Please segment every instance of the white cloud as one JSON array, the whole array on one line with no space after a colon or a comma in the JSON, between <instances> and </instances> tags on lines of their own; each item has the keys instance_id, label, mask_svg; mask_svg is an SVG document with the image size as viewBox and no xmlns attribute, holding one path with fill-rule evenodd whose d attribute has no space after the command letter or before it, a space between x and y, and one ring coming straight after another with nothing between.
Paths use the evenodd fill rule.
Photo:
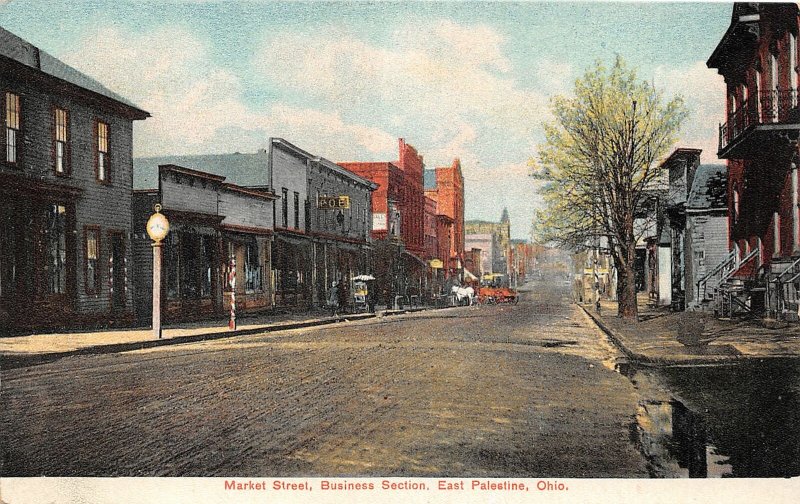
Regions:
<instances>
[{"instance_id":1,"label":"white cloud","mask_svg":"<svg viewBox=\"0 0 800 504\"><path fill-rule=\"evenodd\" d=\"M721 162L717 159L718 135L718 124L725 121L724 103L726 90L723 79L715 71L706 67L705 62L699 61L685 67L675 68L660 66L654 70L654 84L669 96L679 94L683 96L691 113L683 128L680 146L704 149L701 156L704 162Z\"/></svg>"},{"instance_id":2,"label":"white cloud","mask_svg":"<svg viewBox=\"0 0 800 504\"><path fill-rule=\"evenodd\" d=\"M573 84L572 68L570 64L565 62L555 62L548 59L538 60L535 66L536 70L537 84L537 88L546 94L551 95L566 94L572 91L571 85Z\"/></svg>"},{"instance_id":3,"label":"white cloud","mask_svg":"<svg viewBox=\"0 0 800 504\"><path fill-rule=\"evenodd\" d=\"M249 107L242 101L243 81L235 74L212 63L207 45L186 29L166 26L144 33L132 33L113 28L102 28L86 35L75 50L61 56L65 61L86 73L151 113L153 117L136 124L135 155L248 151L266 146L268 136L283 136L312 152L326 156L328 147L346 145L372 152L394 152L396 141L391 135L377 128L346 123L337 112L292 107L276 102L262 111ZM242 133L238 142L233 132Z\"/></svg>"},{"instance_id":4,"label":"white cloud","mask_svg":"<svg viewBox=\"0 0 800 504\"><path fill-rule=\"evenodd\" d=\"M463 26L444 20L421 26L399 26L388 35L388 40L378 44L343 29L335 29L317 33L280 32L268 34L253 59L253 64L264 77L293 92L300 92L312 99L334 104L334 108L353 114L371 114L392 119L393 124L429 131L431 136L441 134L440 123L455 123L463 126L454 129L452 138L437 138L437 150L447 150L444 146L458 142L456 136L470 130L477 132L491 130L493 134L517 139L529 137L546 114L547 100L543 94L522 88L511 73L511 62L503 53L504 38L492 28L484 25Z\"/></svg>"}]
</instances>

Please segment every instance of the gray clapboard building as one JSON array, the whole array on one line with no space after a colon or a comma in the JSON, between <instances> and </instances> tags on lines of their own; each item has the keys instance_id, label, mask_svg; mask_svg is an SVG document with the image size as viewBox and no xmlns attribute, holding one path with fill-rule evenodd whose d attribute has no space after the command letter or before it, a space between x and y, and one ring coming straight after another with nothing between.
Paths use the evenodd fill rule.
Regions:
<instances>
[{"instance_id":1,"label":"gray clapboard building","mask_svg":"<svg viewBox=\"0 0 800 504\"><path fill-rule=\"evenodd\" d=\"M270 282L274 195L269 189L247 188L226 181L226 177L173 164L162 164L157 167L157 189L134 191L134 238L136 273L137 313L142 324L150 319L152 304L152 244L144 229L156 203L163 206L162 212L170 220L170 231L163 243L162 284L163 313L166 322L208 317L227 313L231 306L231 293L235 288L237 313L244 313L266 310L274 306L274 291ZM233 273L236 281L230 282Z\"/></svg>"},{"instance_id":2,"label":"gray clapboard building","mask_svg":"<svg viewBox=\"0 0 800 504\"><path fill-rule=\"evenodd\" d=\"M663 197L661 216L659 224L659 260L658 264L659 290L659 300L661 304L670 304L675 310L701 306L707 292L711 293L716 286L707 274L728 255L727 196L727 169L724 165L700 164L700 149L678 148L663 163L668 172L669 188Z\"/></svg>"},{"instance_id":3,"label":"gray clapboard building","mask_svg":"<svg viewBox=\"0 0 800 504\"><path fill-rule=\"evenodd\" d=\"M151 260L144 225L156 201L163 205L165 215L178 226L165 243L166 320L224 313L228 309L229 297L225 292L232 242L243 246L232 254L237 257L239 284L243 274L248 280L243 292L237 292L237 308L240 312L276 308L304 309L324 305L330 283L367 270L372 183L325 159L311 154L283 139L272 138L269 149L253 153L149 157L135 159L136 233L142 244L137 253L137 281L146 287ZM150 314L150 294L143 293L138 299L140 319L144 322ZM349 204L334 207L318 204L320 198L346 196ZM256 261L261 269L257 273L249 266ZM196 280L182 279L184 274ZM169 270L176 263L178 271Z\"/></svg>"},{"instance_id":4,"label":"gray clapboard building","mask_svg":"<svg viewBox=\"0 0 800 504\"><path fill-rule=\"evenodd\" d=\"M132 122L150 117L148 113L104 86L8 31L0 28L0 103L3 131L0 143L0 331L50 329L69 326L106 325L130 322L133 316L131 232Z\"/></svg>"}]
</instances>

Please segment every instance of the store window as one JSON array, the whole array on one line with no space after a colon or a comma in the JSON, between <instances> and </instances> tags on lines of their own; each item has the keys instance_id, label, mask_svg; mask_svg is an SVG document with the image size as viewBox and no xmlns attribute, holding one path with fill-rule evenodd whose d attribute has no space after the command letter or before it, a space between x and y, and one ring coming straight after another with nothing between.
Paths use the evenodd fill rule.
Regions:
<instances>
[{"instance_id":1,"label":"store window","mask_svg":"<svg viewBox=\"0 0 800 504\"><path fill-rule=\"evenodd\" d=\"M260 258L258 243L254 241L245 244L245 274L246 280L245 289L247 293L255 292L259 292L263 291L263 283L262 266Z\"/></svg>"},{"instance_id":2,"label":"store window","mask_svg":"<svg viewBox=\"0 0 800 504\"><path fill-rule=\"evenodd\" d=\"M99 268L100 258L100 229L96 227L87 227L84 232L85 242L85 290L87 294L92 295L97 294L101 285Z\"/></svg>"},{"instance_id":3,"label":"store window","mask_svg":"<svg viewBox=\"0 0 800 504\"><path fill-rule=\"evenodd\" d=\"M66 294L66 209L64 205L54 204L49 206L45 236L46 249L47 253L46 273L47 285L49 294Z\"/></svg>"}]
</instances>

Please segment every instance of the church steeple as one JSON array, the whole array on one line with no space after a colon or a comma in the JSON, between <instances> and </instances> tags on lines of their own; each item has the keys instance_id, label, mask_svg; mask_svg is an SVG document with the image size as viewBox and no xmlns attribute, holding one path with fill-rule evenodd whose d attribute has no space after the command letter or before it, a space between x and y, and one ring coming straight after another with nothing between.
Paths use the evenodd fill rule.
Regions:
<instances>
[{"instance_id":1,"label":"church steeple","mask_svg":"<svg viewBox=\"0 0 800 504\"><path fill-rule=\"evenodd\" d=\"M506 223L510 221L510 220L507 208L504 208L502 212L501 221L502 223Z\"/></svg>"}]
</instances>

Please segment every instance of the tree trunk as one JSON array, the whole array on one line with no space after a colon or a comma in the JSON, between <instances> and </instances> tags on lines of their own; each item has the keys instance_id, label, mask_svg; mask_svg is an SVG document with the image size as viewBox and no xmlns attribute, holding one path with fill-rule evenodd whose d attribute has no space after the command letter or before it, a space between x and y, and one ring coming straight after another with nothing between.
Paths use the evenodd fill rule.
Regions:
<instances>
[{"instance_id":1,"label":"tree trunk","mask_svg":"<svg viewBox=\"0 0 800 504\"><path fill-rule=\"evenodd\" d=\"M618 316L627 319L638 320L638 312L637 297L635 277L635 242L631 241L626 245L625 256L625 261L621 264L622 268L618 270L619 278L619 285L618 289L619 293L618 302Z\"/></svg>"}]
</instances>

